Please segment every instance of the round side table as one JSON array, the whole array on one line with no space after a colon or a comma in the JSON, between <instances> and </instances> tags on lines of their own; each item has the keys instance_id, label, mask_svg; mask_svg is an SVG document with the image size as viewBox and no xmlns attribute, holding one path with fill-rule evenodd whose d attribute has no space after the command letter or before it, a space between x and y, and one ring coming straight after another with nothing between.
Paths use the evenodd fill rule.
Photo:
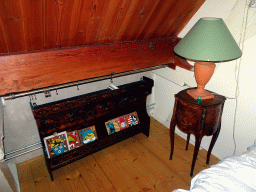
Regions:
<instances>
[{"instance_id":1,"label":"round side table","mask_svg":"<svg viewBox=\"0 0 256 192\"><path fill-rule=\"evenodd\" d=\"M172 159L174 148L174 140L175 126L177 125L178 129L187 134L186 151L188 147L190 137L190 133L194 135L196 139L193 158L190 176L193 177L193 172L197 157L199 149L203 136L213 136L208 150L206 163L209 164L211 152L214 146L219 134L221 127L221 118L224 105L226 98L223 96L213 93L215 98L207 100L203 100L202 103L197 103L196 100L187 94L187 90L194 88L190 88L185 90L181 91L175 95L175 104L172 119L170 125L170 131L171 149L170 160Z\"/></svg>"}]
</instances>

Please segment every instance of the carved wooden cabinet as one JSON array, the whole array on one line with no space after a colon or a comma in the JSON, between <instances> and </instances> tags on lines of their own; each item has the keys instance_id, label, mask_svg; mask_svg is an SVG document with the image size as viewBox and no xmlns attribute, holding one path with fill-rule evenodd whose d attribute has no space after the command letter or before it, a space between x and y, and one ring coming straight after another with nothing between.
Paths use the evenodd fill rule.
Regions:
<instances>
[{"instance_id":1,"label":"carved wooden cabinet","mask_svg":"<svg viewBox=\"0 0 256 192\"><path fill-rule=\"evenodd\" d=\"M221 127L221 119L224 103L226 98L223 96L214 93L214 98L209 100L203 100L202 103L197 103L196 100L186 93L188 89L182 91L175 95L175 104L172 119L170 125L170 130L171 150L170 159L172 159L174 148L174 134L176 125L181 131L187 134L187 138L186 151L188 147L190 137L190 133L194 135L196 139L193 158L190 175L193 176L193 172L198 153L201 142L203 136L209 136L213 135L210 145L208 150L206 163L209 164L210 155L216 141L218 137Z\"/></svg>"},{"instance_id":2,"label":"carved wooden cabinet","mask_svg":"<svg viewBox=\"0 0 256 192\"><path fill-rule=\"evenodd\" d=\"M96 92L75 97L55 102L37 106L31 105L37 124L40 138L42 143L46 163L51 179L53 180L52 170L53 171L75 161L91 154L116 143L135 135L139 133L143 133L147 136L149 136L150 119L146 110L146 98L151 93L153 85L153 80L144 76L140 81L135 82L119 86L116 90L107 89ZM95 126L97 133L97 140L79 147L48 159L46 146L44 144L44 138L63 131L67 131L80 130L91 125ZM139 119L138 124L120 131L113 134L109 135L106 128L105 123L109 120L136 111Z\"/></svg>"}]
</instances>

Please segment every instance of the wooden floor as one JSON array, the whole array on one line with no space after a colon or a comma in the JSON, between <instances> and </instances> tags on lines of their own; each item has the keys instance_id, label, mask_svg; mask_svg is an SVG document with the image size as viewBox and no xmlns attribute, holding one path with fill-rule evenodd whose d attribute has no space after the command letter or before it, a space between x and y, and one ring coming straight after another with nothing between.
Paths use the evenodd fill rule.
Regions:
<instances>
[{"instance_id":1,"label":"wooden floor","mask_svg":"<svg viewBox=\"0 0 256 192\"><path fill-rule=\"evenodd\" d=\"M154 119L151 119L151 130L148 139L145 135L140 134L96 153L57 170L53 172L54 182L50 180L43 157L39 157L24 163L18 165L18 171L21 189L22 192L31 191L53 192L57 191L74 192L87 192L128 191L136 192L143 191L171 191L178 188L189 189L191 178L189 177L194 147L191 144L188 151L185 150L186 141L177 135L175 137L175 146L173 160L169 160L170 148L169 130ZM205 165L206 155L206 150L200 150L197 161L195 166L194 175L213 164L219 163L219 159L212 155L210 161L210 165Z\"/></svg>"}]
</instances>

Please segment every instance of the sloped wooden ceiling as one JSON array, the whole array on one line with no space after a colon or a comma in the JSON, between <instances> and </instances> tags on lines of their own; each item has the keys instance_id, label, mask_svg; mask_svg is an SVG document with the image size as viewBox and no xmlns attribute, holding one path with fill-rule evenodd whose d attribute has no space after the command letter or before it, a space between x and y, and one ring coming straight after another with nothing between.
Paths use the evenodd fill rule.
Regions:
<instances>
[{"instance_id":1,"label":"sloped wooden ceiling","mask_svg":"<svg viewBox=\"0 0 256 192\"><path fill-rule=\"evenodd\" d=\"M108 75L112 73L119 73L136 69L145 68L170 63L176 61L173 51L174 46L179 42L177 36L183 28L204 2L206 0L0 0L0 96L12 93L21 92L42 88L95 77Z\"/></svg>"},{"instance_id":2,"label":"sloped wooden ceiling","mask_svg":"<svg viewBox=\"0 0 256 192\"><path fill-rule=\"evenodd\" d=\"M21 52L31 50L37 50L94 44L111 43L118 42L172 37L177 36L190 19L203 3L206 0L0 0L0 53L17 52Z\"/></svg>"}]
</instances>

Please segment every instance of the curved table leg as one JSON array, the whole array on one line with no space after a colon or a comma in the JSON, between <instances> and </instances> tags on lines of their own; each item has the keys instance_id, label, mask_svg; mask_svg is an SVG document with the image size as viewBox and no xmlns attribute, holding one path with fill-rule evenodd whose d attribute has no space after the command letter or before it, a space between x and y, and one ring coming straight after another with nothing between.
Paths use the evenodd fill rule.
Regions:
<instances>
[{"instance_id":1,"label":"curved table leg","mask_svg":"<svg viewBox=\"0 0 256 192\"><path fill-rule=\"evenodd\" d=\"M176 122L175 118L173 118L170 125L170 135L171 147L170 160L172 160L172 158L174 150L174 138L175 130Z\"/></svg>"},{"instance_id":2,"label":"curved table leg","mask_svg":"<svg viewBox=\"0 0 256 192\"><path fill-rule=\"evenodd\" d=\"M201 142L202 139L201 136L200 137L196 137L196 139L194 151L193 159L192 163L190 176L192 177L193 176L193 172L197 158L197 157L199 150L199 149Z\"/></svg>"},{"instance_id":3,"label":"curved table leg","mask_svg":"<svg viewBox=\"0 0 256 192\"><path fill-rule=\"evenodd\" d=\"M176 116L175 118L176 114L177 98L175 100L175 104L173 112L172 119L170 125L170 135L171 149L170 158L168 159L172 160L174 149L174 137L176 122Z\"/></svg>"},{"instance_id":4,"label":"curved table leg","mask_svg":"<svg viewBox=\"0 0 256 192\"><path fill-rule=\"evenodd\" d=\"M207 153L207 157L206 164L209 164L210 156L213 148L217 140L218 136L220 132L220 128L221 126L220 124L216 132L212 137L212 139Z\"/></svg>"},{"instance_id":5,"label":"curved table leg","mask_svg":"<svg viewBox=\"0 0 256 192\"><path fill-rule=\"evenodd\" d=\"M186 150L188 150L188 147L190 138L190 134L187 134L187 141L186 146Z\"/></svg>"}]
</instances>

